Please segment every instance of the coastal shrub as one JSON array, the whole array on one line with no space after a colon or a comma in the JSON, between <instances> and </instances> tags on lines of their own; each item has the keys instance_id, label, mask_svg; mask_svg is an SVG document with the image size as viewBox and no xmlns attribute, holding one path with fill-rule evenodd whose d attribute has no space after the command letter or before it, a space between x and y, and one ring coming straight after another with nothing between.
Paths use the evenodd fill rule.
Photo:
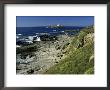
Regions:
<instances>
[{"instance_id":1,"label":"coastal shrub","mask_svg":"<svg viewBox=\"0 0 110 90\"><path fill-rule=\"evenodd\" d=\"M59 62L59 63L52 67L48 70L47 71L46 73L50 73L51 74L56 73L57 75L57 73L61 74L65 74L63 73L68 74L68 73L71 74L84 74L87 69L88 71L88 68L90 68L94 66L94 63L90 63L89 60L89 59L93 52L93 44L89 45L91 46L88 46L81 48L77 50L73 53L72 54L67 56L68 57L63 60Z\"/></svg>"},{"instance_id":2,"label":"coastal shrub","mask_svg":"<svg viewBox=\"0 0 110 90\"><path fill-rule=\"evenodd\" d=\"M45 35L41 35L40 37L41 41L53 41L57 40L57 37L55 36Z\"/></svg>"},{"instance_id":3,"label":"coastal shrub","mask_svg":"<svg viewBox=\"0 0 110 90\"><path fill-rule=\"evenodd\" d=\"M94 58L91 59L93 60L90 60L92 55L93 58L94 52L94 42L89 43L86 45L84 45L84 37L89 33L94 33L90 31L87 31L85 28L85 30L80 32L78 35L73 38L71 44L70 42L69 48L67 52L69 52L66 58L62 60L57 64L55 65L45 72L47 74L93 74L94 72ZM75 48L77 49L74 49Z\"/></svg>"},{"instance_id":4,"label":"coastal shrub","mask_svg":"<svg viewBox=\"0 0 110 90\"><path fill-rule=\"evenodd\" d=\"M84 73L87 74L93 74L94 72L94 68L92 68L94 67L90 68Z\"/></svg>"},{"instance_id":5,"label":"coastal shrub","mask_svg":"<svg viewBox=\"0 0 110 90\"><path fill-rule=\"evenodd\" d=\"M33 45L24 46L16 48L16 54L20 54L21 58L22 59L26 59L28 55L30 59L31 57L35 56L35 52L39 50L39 45L35 45L37 44Z\"/></svg>"},{"instance_id":6,"label":"coastal shrub","mask_svg":"<svg viewBox=\"0 0 110 90\"><path fill-rule=\"evenodd\" d=\"M82 31L88 33L86 34L93 33L94 33L94 27L92 25L91 27L87 27L81 30Z\"/></svg>"},{"instance_id":7,"label":"coastal shrub","mask_svg":"<svg viewBox=\"0 0 110 90\"><path fill-rule=\"evenodd\" d=\"M75 34L79 32L79 30L66 30L63 32L68 33L74 33Z\"/></svg>"},{"instance_id":8,"label":"coastal shrub","mask_svg":"<svg viewBox=\"0 0 110 90\"><path fill-rule=\"evenodd\" d=\"M68 42L62 47L63 51L70 43Z\"/></svg>"},{"instance_id":9,"label":"coastal shrub","mask_svg":"<svg viewBox=\"0 0 110 90\"><path fill-rule=\"evenodd\" d=\"M27 45L29 46L24 46L16 48L16 52L17 54L25 52L29 53L27 52L33 52L37 51L39 47L36 45Z\"/></svg>"},{"instance_id":10,"label":"coastal shrub","mask_svg":"<svg viewBox=\"0 0 110 90\"><path fill-rule=\"evenodd\" d=\"M86 28L87 29L82 29L78 35L74 37L71 43L75 48L79 48L84 46L84 40L86 35L90 33L94 33L92 32L95 30L91 29L90 30Z\"/></svg>"}]
</instances>

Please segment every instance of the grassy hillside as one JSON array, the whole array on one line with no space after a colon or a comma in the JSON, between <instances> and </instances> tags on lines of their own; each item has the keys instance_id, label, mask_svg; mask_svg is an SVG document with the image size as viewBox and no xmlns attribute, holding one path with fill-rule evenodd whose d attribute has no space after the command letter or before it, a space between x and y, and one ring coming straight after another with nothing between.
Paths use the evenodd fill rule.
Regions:
<instances>
[{"instance_id":1,"label":"grassy hillside","mask_svg":"<svg viewBox=\"0 0 110 90\"><path fill-rule=\"evenodd\" d=\"M84 29L80 31L80 32L77 36L73 37L73 39L69 42L63 46L62 51L65 56L65 58L59 62L59 63L55 65L45 72L47 74L93 74L94 72L94 27L92 26L90 27L84 28Z\"/></svg>"}]
</instances>

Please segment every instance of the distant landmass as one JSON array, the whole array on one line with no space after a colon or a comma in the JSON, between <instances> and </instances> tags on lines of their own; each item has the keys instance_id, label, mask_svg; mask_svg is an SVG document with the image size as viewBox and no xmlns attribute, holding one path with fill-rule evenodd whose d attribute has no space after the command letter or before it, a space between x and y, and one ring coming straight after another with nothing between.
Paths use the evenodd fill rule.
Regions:
<instances>
[{"instance_id":1,"label":"distant landmass","mask_svg":"<svg viewBox=\"0 0 110 90\"><path fill-rule=\"evenodd\" d=\"M21 34L25 36L34 35L36 35L36 33L42 33L55 34L53 35L57 34L60 34L64 32L66 30L79 30L85 27L79 26L65 26L61 25L57 24L59 25L52 25L46 26L32 27L16 27L16 34Z\"/></svg>"}]
</instances>

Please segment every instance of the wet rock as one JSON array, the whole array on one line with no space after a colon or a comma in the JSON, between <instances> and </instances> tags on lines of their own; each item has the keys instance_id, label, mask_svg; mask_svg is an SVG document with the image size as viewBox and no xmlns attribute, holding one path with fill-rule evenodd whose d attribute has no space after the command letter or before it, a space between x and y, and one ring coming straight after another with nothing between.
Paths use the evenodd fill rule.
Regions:
<instances>
[{"instance_id":1,"label":"wet rock","mask_svg":"<svg viewBox=\"0 0 110 90\"><path fill-rule=\"evenodd\" d=\"M35 70L31 69L26 72L29 74L33 74L35 72L33 71Z\"/></svg>"}]
</instances>

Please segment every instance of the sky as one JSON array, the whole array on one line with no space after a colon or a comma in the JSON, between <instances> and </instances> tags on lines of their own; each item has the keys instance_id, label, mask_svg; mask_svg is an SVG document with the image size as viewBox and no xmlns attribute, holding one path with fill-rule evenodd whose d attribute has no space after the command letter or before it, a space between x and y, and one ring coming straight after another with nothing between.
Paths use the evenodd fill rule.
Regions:
<instances>
[{"instance_id":1,"label":"sky","mask_svg":"<svg viewBox=\"0 0 110 90\"><path fill-rule=\"evenodd\" d=\"M89 26L94 24L94 16L16 16L16 26L19 27L31 27L44 26L53 25L60 24L66 26Z\"/></svg>"}]
</instances>

